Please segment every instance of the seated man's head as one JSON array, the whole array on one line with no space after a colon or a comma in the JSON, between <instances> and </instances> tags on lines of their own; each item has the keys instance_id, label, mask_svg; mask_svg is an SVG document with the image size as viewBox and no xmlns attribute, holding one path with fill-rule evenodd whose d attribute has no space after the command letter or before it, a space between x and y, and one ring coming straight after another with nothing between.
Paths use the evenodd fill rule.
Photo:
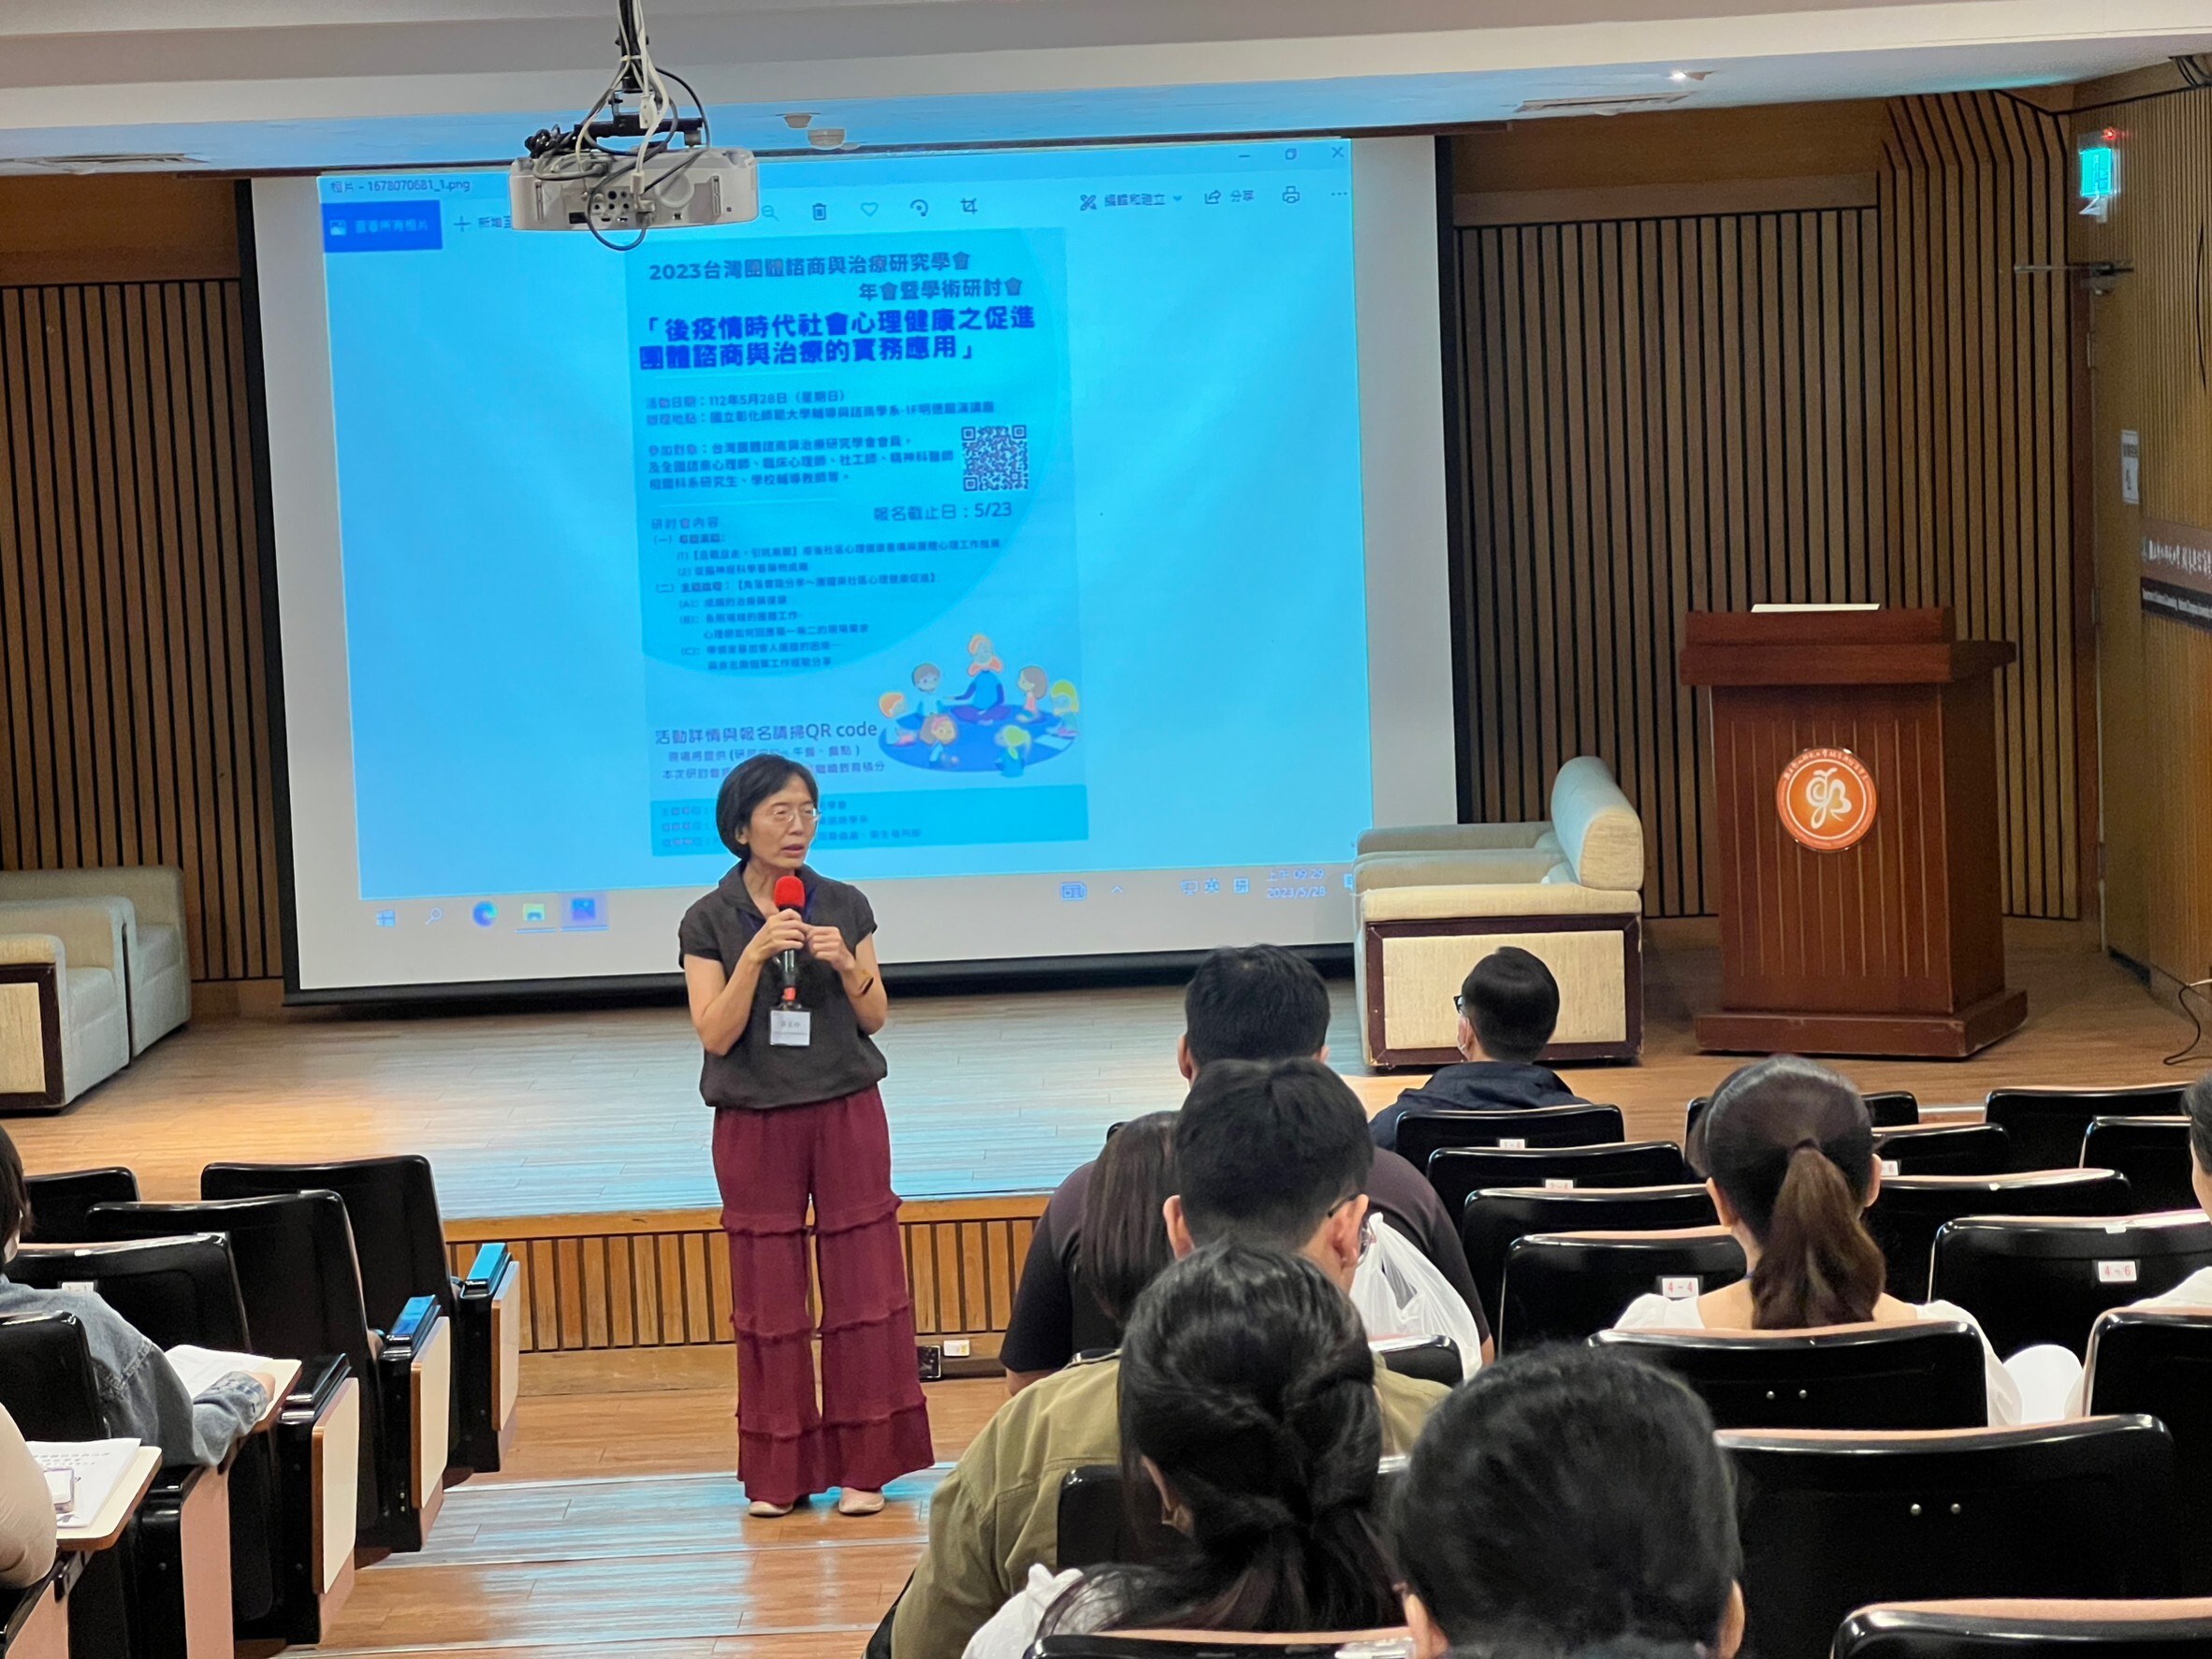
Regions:
<instances>
[{"instance_id":1,"label":"seated man's head","mask_svg":"<svg viewBox=\"0 0 2212 1659\"><path fill-rule=\"evenodd\" d=\"M1178 1061L1183 1076L1189 1081L1215 1060L1325 1059L1330 1010L1329 993L1317 970L1307 960L1282 947L1265 944L1215 950L1201 963L1186 991L1186 1031L1179 1043Z\"/></svg>"},{"instance_id":2,"label":"seated man's head","mask_svg":"<svg viewBox=\"0 0 2212 1659\"><path fill-rule=\"evenodd\" d=\"M1366 1114L1346 1082L1316 1059L1220 1060L1205 1065L1178 1115L1172 1142L1176 1193L1164 1206L1170 1238L1178 1257L1220 1240L1303 1255L1348 1291L1358 1263L1368 1202L1363 1190L1375 1159Z\"/></svg>"},{"instance_id":3,"label":"seated man's head","mask_svg":"<svg viewBox=\"0 0 2212 1659\"><path fill-rule=\"evenodd\" d=\"M1691 1644L1712 1659L1731 1659L1741 1640L1740 1551L1731 1476L1708 1409L1687 1387L1654 1368L1616 1354L1561 1344L1513 1356L1482 1370L1431 1414L1413 1453L1393 1514L1394 1545L1419 1659L1435 1659L1454 1641L1567 1652L1619 1640Z\"/></svg>"},{"instance_id":4,"label":"seated man's head","mask_svg":"<svg viewBox=\"0 0 2212 1659\"><path fill-rule=\"evenodd\" d=\"M2192 1185L2200 1204L2212 1215L2212 1073L2206 1073L2189 1087L2184 1096L2184 1108L2190 1124L2189 1138L2192 1163Z\"/></svg>"},{"instance_id":5,"label":"seated man's head","mask_svg":"<svg viewBox=\"0 0 2212 1659\"><path fill-rule=\"evenodd\" d=\"M1559 1015L1560 995L1555 977L1540 958L1521 948L1506 945L1491 953L1477 963L1464 979L1459 997L1458 1046L1465 1058L1525 1064L1534 1062L1551 1040Z\"/></svg>"}]
</instances>

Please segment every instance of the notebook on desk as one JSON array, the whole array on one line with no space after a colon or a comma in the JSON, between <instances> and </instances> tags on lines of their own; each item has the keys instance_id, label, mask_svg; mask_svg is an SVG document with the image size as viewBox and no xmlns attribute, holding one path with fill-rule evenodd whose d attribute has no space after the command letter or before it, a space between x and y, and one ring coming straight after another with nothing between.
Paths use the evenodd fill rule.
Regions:
<instances>
[{"instance_id":1,"label":"notebook on desk","mask_svg":"<svg viewBox=\"0 0 2212 1659\"><path fill-rule=\"evenodd\" d=\"M54 1495L57 1526L65 1529L84 1524L107 1506L117 1488L129 1477L141 1445L137 1439L124 1438L90 1441L27 1441L32 1456L48 1477L49 1489Z\"/></svg>"}]
</instances>

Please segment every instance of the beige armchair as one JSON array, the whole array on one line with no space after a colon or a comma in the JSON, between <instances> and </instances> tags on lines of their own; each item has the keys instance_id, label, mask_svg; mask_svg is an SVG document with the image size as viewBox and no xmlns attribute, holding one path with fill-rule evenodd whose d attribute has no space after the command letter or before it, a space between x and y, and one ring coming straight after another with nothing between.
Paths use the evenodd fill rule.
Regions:
<instances>
[{"instance_id":1,"label":"beige armchair","mask_svg":"<svg viewBox=\"0 0 2212 1659\"><path fill-rule=\"evenodd\" d=\"M1636 1058L1641 1044L1640 911L1645 853L1640 821L1602 759L1584 755L1566 762L1553 781L1550 820L1526 823L1454 825L1372 830L1361 837L1354 874L1359 930L1354 961L1365 1059L1375 1066L1438 1066L1457 1060L1455 994L1470 967L1492 950L1513 944L1542 957L1561 983L1561 1018L1547 1057L1555 1061Z\"/></svg>"},{"instance_id":2,"label":"beige armchair","mask_svg":"<svg viewBox=\"0 0 2212 1659\"><path fill-rule=\"evenodd\" d=\"M124 866L91 869L0 873L0 910L11 903L82 898L122 899L132 911L124 931L124 992L132 1056L144 1053L153 1042L189 1021L191 975L186 956L182 873L173 866ZM11 931L2 914L0 931Z\"/></svg>"},{"instance_id":3,"label":"beige armchair","mask_svg":"<svg viewBox=\"0 0 2212 1659\"><path fill-rule=\"evenodd\" d=\"M91 1086L129 1064L131 1050L124 991L124 933L131 907L121 899L68 899L47 905L22 903L0 906L0 1113L59 1111Z\"/></svg>"}]
</instances>

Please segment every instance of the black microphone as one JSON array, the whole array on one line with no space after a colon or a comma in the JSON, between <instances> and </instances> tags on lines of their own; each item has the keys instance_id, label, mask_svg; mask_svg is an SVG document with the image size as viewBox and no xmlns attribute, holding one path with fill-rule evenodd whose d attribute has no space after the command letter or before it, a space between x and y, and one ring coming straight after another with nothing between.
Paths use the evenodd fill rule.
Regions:
<instances>
[{"instance_id":1,"label":"black microphone","mask_svg":"<svg viewBox=\"0 0 2212 1659\"><path fill-rule=\"evenodd\" d=\"M773 893L773 899L778 909L803 912L807 898L803 880L793 875L787 875L777 880ZM779 971L784 989L784 1001L794 1001L798 969L798 957L795 948L788 948L781 953L779 959Z\"/></svg>"}]
</instances>

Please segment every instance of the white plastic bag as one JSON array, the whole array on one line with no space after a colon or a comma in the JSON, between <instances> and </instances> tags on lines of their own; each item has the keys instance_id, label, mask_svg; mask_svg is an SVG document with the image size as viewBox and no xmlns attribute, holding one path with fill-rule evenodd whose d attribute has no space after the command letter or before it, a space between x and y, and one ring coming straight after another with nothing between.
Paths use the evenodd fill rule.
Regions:
<instances>
[{"instance_id":1,"label":"white plastic bag","mask_svg":"<svg viewBox=\"0 0 2212 1659\"><path fill-rule=\"evenodd\" d=\"M1371 1338L1446 1336L1460 1351L1463 1376L1471 1377L1482 1363L1479 1331L1473 1315L1449 1282L1409 1239L1395 1230L1382 1215L1371 1214L1368 1220L1368 1247L1356 1272L1351 1296Z\"/></svg>"}]
</instances>

